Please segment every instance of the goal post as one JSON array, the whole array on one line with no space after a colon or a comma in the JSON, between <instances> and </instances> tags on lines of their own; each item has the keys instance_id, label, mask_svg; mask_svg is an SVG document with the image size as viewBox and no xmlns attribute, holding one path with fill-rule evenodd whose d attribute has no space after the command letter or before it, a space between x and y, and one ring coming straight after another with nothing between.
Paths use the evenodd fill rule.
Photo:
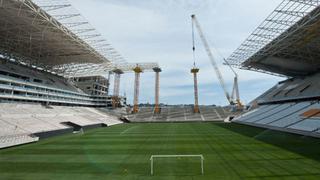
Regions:
<instances>
[{"instance_id":1,"label":"goal post","mask_svg":"<svg viewBox=\"0 0 320 180\"><path fill-rule=\"evenodd\" d=\"M155 174L154 173L154 159L159 158L191 158L189 157L194 158L198 158L200 159L201 169L202 176L204 173L204 159L203 155L151 155L150 160L151 175Z\"/></svg>"}]
</instances>

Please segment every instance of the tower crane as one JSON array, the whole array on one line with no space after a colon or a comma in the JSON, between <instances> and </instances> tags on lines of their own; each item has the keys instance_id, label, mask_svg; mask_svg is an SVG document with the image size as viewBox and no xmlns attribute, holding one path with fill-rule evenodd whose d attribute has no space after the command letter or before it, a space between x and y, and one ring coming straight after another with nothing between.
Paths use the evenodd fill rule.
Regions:
<instances>
[{"instance_id":1,"label":"tower crane","mask_svg":"<svg viewBox=\"0 0 320 180\"><path fill-rule=\"evenodd\" d=\"M192 29L193 47L193 51L195 51L194 29L194 27L196 27L202 42L204 46L211 63L217 76L221 86L230 105L236 105L238 109L242 109L243 106L240 100L240 98L238 86L238 75L228 62L224 59L225 64L229 67L234 74L234 82L232 91L231 95L228 93L222 74L214 57L212 52L211 51L209 44L203 32L199 22L194 14L192 16L191 14L192 22Z\"/></svg>"}]
</instances>

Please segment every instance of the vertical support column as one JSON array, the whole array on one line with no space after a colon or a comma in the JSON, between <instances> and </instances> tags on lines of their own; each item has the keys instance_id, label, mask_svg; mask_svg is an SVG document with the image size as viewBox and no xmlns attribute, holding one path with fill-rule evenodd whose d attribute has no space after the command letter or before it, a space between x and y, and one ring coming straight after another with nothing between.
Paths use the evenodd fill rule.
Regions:
<instances>
[{"instance_id":1,"label":"vertical support column","mask_svg":"<svg viewBox=\"0 0 320 180\"><path fill-rule=\"evenodd\" d=\"M159 102L159 98L160 82L160 75L161 69L157 67L155 68L153 68L153 69L155 73L155 106L154 113L159 114L160 112Z\"/></svg>"},{"instance_id":2,"label":"vertical support column","mask_svg":"<svg viewBox=\"0 0 320 180\"><path fill-rule=\"evenodd\" d=\"M115 73L114 78L114 88L113 95L115 96L119 96L120 90L120 84L121 74L119 73Z\"/></svg>"},{"instance_id":3,"label":"vertical support column","mask_svg":"<svg viewBox=\"0 0 320 180\"><path fill-rule=\"evenodd\" d=\"M119 69L117 69L113 71L114 73L114 86L113 93L112 104L113 108L116 108L120 106L120 100L119 96L120 92L120 86L121 74L123 74L123 71Z\"/></svg>"},{"instance_id":4,"label":"vertical support column","mask_svg":"<svg viewBox=\"0 0 320 180\"><path fill-rule=\"evenodd\" d=\"M113 71L109 71L108 76L108 80L107 85L106 94L109 95L110 91L110 83L112 72Z\"/></svg>"},{"instance_id":5,"label":"vertical support column","mask_svg":"<svg viewBox=\"0 0 320 180\"><path fill-rule=\"evenodd\" d=\"M199 113L200 111L199 112L198 97L198 87L197 78L197 74L199 71L199 69L195 67L191 69L191 73L193 74L194 78L194 97L195 101L194 106L194 113Z\"/></svg>"},{"instance_id":6,"label":"vertical support column","mask_svg":"<svg viewBox=\"0 0 320 180\"><path fill-rule=\"evenodd\" d=\"M137 113L139 110L139 95L140 77L140 73L142 73L143 72L141 68L138 66L132 70L135 72L135 77L134 92L134 100L133 105L134 103L133 109L133 113Z\"/></svg>"}]
</instances>

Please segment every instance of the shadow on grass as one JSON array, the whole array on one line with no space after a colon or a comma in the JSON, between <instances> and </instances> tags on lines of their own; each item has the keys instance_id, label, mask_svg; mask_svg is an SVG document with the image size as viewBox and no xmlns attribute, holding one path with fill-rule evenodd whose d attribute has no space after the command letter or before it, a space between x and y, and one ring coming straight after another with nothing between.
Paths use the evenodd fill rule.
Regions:
<instances>
[{"instance_id":1,"label":"shadow on grass","mask_svg":"<svg viewBox=\"0 0 320 180\"><path fill-rule=\"evenodd\" d=\"M237 133L245 136L250 137L255 139L287 150L301 155L320 162L320 139L316 138L299 135L283 132L277 131L261 128L244 125L233 123L227 123L229 124L221 123L215 125Z\"/></svg>"}]
</instances>

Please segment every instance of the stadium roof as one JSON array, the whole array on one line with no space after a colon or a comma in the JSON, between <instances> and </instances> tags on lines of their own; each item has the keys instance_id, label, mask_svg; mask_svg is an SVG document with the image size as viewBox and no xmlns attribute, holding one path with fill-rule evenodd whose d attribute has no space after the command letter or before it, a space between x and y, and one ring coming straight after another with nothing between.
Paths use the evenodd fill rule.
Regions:
<instances>
[{"instance_id":1,"label":"stadium roof","mask_svg":"<svg viewBox=\"0 0 320 180\"><path fill-rule=\"evenodd\" d=\"M231 65L244 69L257 71L282 76L298 76L305 75L316 72L320 70L320 13L319 0L284 0L276 9L241 45L227 60Z\"/></svg>"},{"instance_id":2,"label":"stadium roof","mask_svg":"<svg viewBox=\"0 0 320 180\"><path fill-rule=\"evenodd\" d=\"M160 66L156 63L152 63L146 62L148 63L132 63L118 64L110 66L111 65L105 64L94 64L90 63L86 64L71 64L62 66L58 66L54 67L55 72L56 72L60 75L66 77L82 77L90 75L91 76L97 76L102 74L106 74L109 70L113 70L109 72L111 72L114 70L119 70L123 72L132 72L133 74L133 69L138 66L145 72L148 71L153 71L153 68L159 67ZM90 72L90 74L87 73Z\"/></svg>"},{"instance_id":3,"label":"stadium roof","mask_svg":"<svg viewBox=\"0 0 320 180\"><path fill-rule=\"evenodd\" d=\"M72 74L90 75L94 74L101 75L114 68L120 64L122 67L129 66L122 56L85 20L71 5L67 0L0 0L0 57L12 60L48 71L69 77L71 74L65 72L72 72ZM76 72L81 70L81 74Z\"/></svg>"},{"instance_id":4,"label":"stadium roof","mask_svg":"<svg viewBox=\"0 0 320 180\"><path fill-rule=\"evenodd\" d=\"M99 63L108 62L109 60L104 57L88 44L50 15L30 0L8 0L4 1L1 1L0 22L1 23L0 28L1 50L5 55L12 56L16 59L38 66L51 66L59 64L88 62Z\"/></svg>"}]
</instances>

